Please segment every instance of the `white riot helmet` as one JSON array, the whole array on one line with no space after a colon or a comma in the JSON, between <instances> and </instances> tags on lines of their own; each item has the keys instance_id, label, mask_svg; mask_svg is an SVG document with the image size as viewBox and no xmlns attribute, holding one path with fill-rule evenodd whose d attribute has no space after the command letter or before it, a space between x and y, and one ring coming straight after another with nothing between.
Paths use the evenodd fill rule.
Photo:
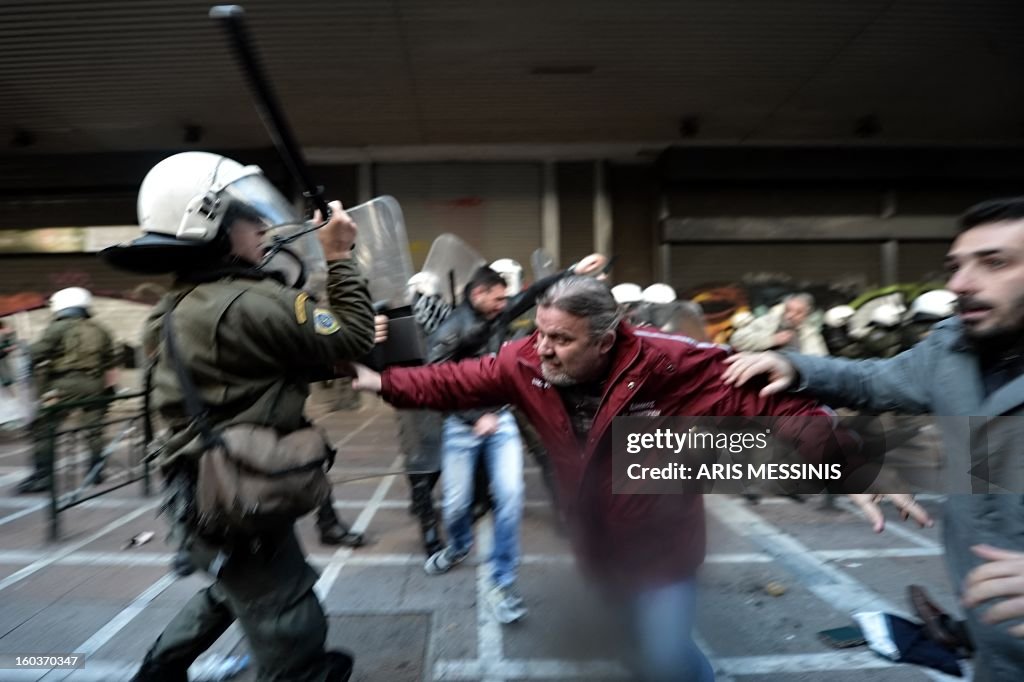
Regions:
<instances>
[{"instance_id":1,"label":"white riot helmet","mask_svg":"<svg viewBox=\"0 0 1024 682\"><path fill-rule=\"evenodd\" d=\"M304 224L296 209L266 178L258 166L244 166L226 157L205 152L184 152L163 159L147 173L138 192L137 210L142 236L129 244L110 247L103 252L104 258L116 267L143 273L158 273L172 271L195 260L197 247L204 247L214 254L219 247L226 254L229 248L223 228L225 218L244 218L266 225L269 239L282 239L303 230ZM324 257L315 236L310 232L288 246L292 253L283 261L298 261L300 266ZM295 263L282 263L282 270L295 270Z\"/></svg>"},{"instance_id":2,"label":"white riot helmet","mask_svg":"<svg viewBox=\"0 0 1024 682\"><path fill-rule=\"evenodd\" d=\"M892 328L899 326L904 311L904 307L891 303L882 303L873 309L870 316L869 325L877 327Z\"/></svg>"},{"instance_id":3,"label":"white riot helmet","mask_svg":"<svg viewBox=\"0 0 1024 682\"><path fill-rule=\"evenodd\" d=\"M228 158L205 152L184 152L164 159L151 169L144 179L140 188L137 205L139 223L143 233L164 235L187 241L210 242L216 238L227 210L233 206L241 206L258 216L270 227L293 224L301 222L294 207L271 185L257 165L244 166Z\"/></svg>"},{"instance_id":4,"label":"white riot helmet","mask_svg":"<svg viewBox=\"0 0 1024 682\"><path fill-rule=\"evenodd\" d=\"M611 288L611 293L618 304L624 305L639 303L643 300L643 292L639 285L634 283L621 283Z\"/></svg>"},{"instance_id":5,"label":"white riot helmet","mask_svg":"<svg viewBox=\"0 0 1024 682\"><path fill-rule=\"evenodd\" d=\"M824 325L830 328L840 328L846 325L856 312L850 305L839 305L831 308L824 313L823 318Z\"/></svg>"},{"instance_id":6,"label":"white riot helmet","mask_svg":"<svg viewBox=\"0 0 1024 682\"><path fill-rule=\"evenodd\" d=\"M909 311L910 318L914 321L938 321L954 315L957 297L953 292L943 289L938 289L926 292L918 296L911 304Z\"/></svg>"},{"instance_id":7,"label":"white riot helmet","mask_svg":"<svg viewBox=\"0 0 1024 682\"><path fill-rule=\"evenodd\" d=\"M490 268L499 274L506 281L506 295L511 297L516 295L521 291L523 267L516 261L508 258L503 258L490 263Z\"/></svg>"},{"instance_id":8,"label":"white riot helmet","mask_svg":"<svg viewBox=\"0 0 1024 682\"><path fill-rule=\"evenodd\" d=\"M654 304L667 304L676 301L676 293L672 287L663 283L654 283L642 291L642 299L645 303Z\"/></svg>"},{"instance_id":9,"label":"white riot helmet","mask_svg":"<svg viewBox=\"0 0 1024 682\"><path fill-rule=\"evenodd\" d=\"M441 293L440 278L434 273L425 271L421 271L409 278L406 286L409 300L414 300L419 296L435 296Z\"/></svg>"},{"instance_id":10,"label":"white riot helmet","mask_svg":"<svg viewBox=\"0 0 1024 682\"><path fill-rule=\"evenodd\" d=\"M79 287L72 287L60 290L56 292L50 297L49 302L51 312L55 315L73 308L79 308L88 312L92 305L92 294L86 289Z\"/></svg>"}]
</instances>

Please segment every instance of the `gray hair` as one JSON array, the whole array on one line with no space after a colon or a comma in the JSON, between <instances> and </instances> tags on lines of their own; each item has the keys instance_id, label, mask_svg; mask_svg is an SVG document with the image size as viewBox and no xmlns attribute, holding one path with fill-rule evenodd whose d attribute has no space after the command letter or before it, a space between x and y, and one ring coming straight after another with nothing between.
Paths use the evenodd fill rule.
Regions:
<instances>
[{"instance_id":1,"label":"gray hair","mask_svg":"<svg viewBox=\"0 0 1024 682\"><path fill-rule=\"evenodd\" d=\"M793 293L785 296L782 303L786 303L790 301L798 301L805 304L805 305L809 311L813 311L815 308L815 299L810 293L804 292L797 293Z\"/></svg>"},{"instance_id":2,"label":"gray hair","mask_svg":"<svg viewBox=\"0 0 1024 682\"><path fill-rule=\"evenodd\" d=\"M704 311L700 304L690 300L681 300L677 302L680 314L703 321L704 317Z\"/></svg>"},{"instance_id":3,"label":"gray hair","mask_svg":"<svg viewBox=\"0 0 1024 682\"><path fill-rule=\"evenodd\" d=\"M589 322L591 338L595 338L616 329L622 317L619 306L607 286L593 277L576 275L563 278L547 289L537 300L538 306L552 307L574 316L586 318Z\"/></svg>"}]
</instances>

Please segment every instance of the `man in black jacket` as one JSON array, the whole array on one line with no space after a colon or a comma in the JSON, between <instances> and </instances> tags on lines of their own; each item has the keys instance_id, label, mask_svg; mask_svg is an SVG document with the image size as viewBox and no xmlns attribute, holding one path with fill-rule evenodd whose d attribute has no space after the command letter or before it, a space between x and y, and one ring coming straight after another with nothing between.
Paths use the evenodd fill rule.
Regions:
<instances>
[{"instance_id":1,"label":"man in black jacket","mask_svg":"<svg viewBox=\"0 0 1024 682\"><path fill-rule=\"evenodd\" d=\"M519 529L523 504L522 445L515 418L507 407L494 411L472 410L453 413L445 416L442 443L442 467L443 511L449 545L428 558L423 568L430 575L445 573L468 557L472 542L474 473L478 459L482 458L490 480L490 488L494 503L494 545L491 557L492 587L487 596L488 603L498 621L507 624L521 619L527 611L515 585L519 553ZM587 274L603 267L604 256L594 255L563 272L536 282L528 289L509 300L505 280L488 266L478 269L465 287L464 298L432 337L429 361L433 363L461 360L498 352L512 321L533 307L538 295L567 274Z\"/></svg>"}]
</instances>

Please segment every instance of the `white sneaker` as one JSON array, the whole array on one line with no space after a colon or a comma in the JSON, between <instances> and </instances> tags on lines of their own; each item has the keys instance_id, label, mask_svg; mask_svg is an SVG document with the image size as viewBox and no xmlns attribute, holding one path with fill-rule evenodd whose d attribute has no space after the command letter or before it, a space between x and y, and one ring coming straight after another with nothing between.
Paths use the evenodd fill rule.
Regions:
<instances>
[{"instance_id":1,"label":"white sneaker","mask_svg":"<svg viewBox=\"0 0 1024 682\"><path fill-rule=\"evenodd\" d=\"M446 572L465 560L470 552L466 551L457 554L450 546L442 549L430 556L425 562L424 567L425 572L430 575L438 575Z\"/></svg>"},{"instance_id":2,"label":"white sneaker","mask_svg":"<svg viewBox=\"0 0 1024 682\"><path fill-rule=\"evenodd\" d=\"M486 595L488 604L496 620L502 624L511 624L523 618L528 612L524 602L513 583L505 586L494 586Z\"/></svg>"}]
</instances>

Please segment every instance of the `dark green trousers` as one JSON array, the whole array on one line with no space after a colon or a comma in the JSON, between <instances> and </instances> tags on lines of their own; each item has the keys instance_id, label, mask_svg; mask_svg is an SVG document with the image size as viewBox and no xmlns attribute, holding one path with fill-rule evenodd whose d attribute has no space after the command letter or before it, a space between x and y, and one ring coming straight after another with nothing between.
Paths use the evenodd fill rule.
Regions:
<instances>
[{"instance_id":1,"label":"dark green trousers","mask_svg":"<svg viewBox=\"0 0 1024 682\"><path fill-rule=\"evenodd\" d=\"M170 680L183 673L237 619L247 639L259 682L325 682L328 678L328 666L324 648L328 626L324 612L313 590L318 575L306 561L293 529L227 547L213 545L178 527L171 534L182 538L195 567L215 576L213 584L199 591L171 621L146 655L142 668Z\"/></svg>"},{"instance_id":2,"label":"dark green trousers","mask_svg":"<svg viewBox=\"0 0 1024 682\"><path fill-rule=\"evenodd\" d=\"M40 388L40 396L49 391L57 391L59 402L73 402L103 398L103 379L84 372L70 372L53 379ZM31 428L33 443L33 464L36 475L48 474L54 457L53 444L50 439L51 432L59 431L70 412L61 411L51 415L40 413L33 422ZM81 424L85 431L86 440L94 463L100 459L104 445L103 423L107 408L106 402L82 410L83 418Z\"/></svg>"}]
</instances>

